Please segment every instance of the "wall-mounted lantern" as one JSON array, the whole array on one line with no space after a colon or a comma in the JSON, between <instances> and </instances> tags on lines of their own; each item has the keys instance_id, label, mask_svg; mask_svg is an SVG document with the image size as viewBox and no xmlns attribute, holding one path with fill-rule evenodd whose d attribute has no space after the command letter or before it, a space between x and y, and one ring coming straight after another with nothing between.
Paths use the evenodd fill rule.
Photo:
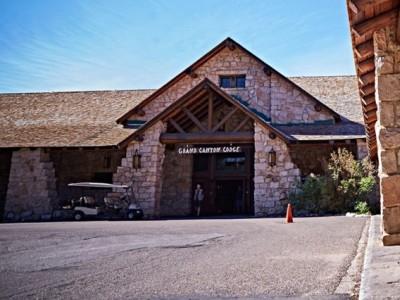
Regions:
<instances>
[{"instance_id":1,"label":"wall-mounted lantern","mask_svg":"<svg viewBox=\"0 0 400 300\"><path fill-rule=\"evenodd\" d=\"M269 166L274 167L276 164L276 151L275 153L274 149L271 149L268 154L268 160Z\"/></svg>"},{"instance_id":2,"label":"wall-mounted lantern","mask_svg":"<svg viewBox=\"0 0 400 300\"><path fill-rule=\"evenodd\" d=\"M134 154L133 157L133 168L136 169L140 169L141 167L141 155L139 153L138 149L136 149Z\"/></svg>"}]
</instances>

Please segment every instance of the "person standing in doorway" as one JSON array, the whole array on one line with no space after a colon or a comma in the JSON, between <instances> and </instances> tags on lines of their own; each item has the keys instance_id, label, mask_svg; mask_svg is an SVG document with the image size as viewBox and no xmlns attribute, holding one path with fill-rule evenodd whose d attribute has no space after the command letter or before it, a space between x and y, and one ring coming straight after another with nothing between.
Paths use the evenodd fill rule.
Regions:
<instances>
[{"instance_id":1,"label":"person standing in doorway","mask_svg":"<svg viewBox=\"0 0 400 300\"><path fill-rule=\"evenodd\" d=\"M203 199L204 201L204 191L200 184L197 184L196 188L194 192L194 202L196 213L199 218L200 215L201 206Z\"/></svg>"}]
</instances>

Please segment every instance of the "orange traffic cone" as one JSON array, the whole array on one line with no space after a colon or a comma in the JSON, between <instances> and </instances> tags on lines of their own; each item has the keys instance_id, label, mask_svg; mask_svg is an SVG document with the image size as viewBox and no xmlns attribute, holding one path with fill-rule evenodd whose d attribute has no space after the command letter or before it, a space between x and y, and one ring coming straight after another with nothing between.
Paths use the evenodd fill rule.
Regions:
<instances>
[{"instance_id":1,"label":"orange traffic cone","mask_svg":"<svg viewBox=\"0 0 400 300\"><path fill-rule=\"evenodd\" d=\"M293 223L293 218L292 207L290 203L289 203L287 207L286 219L286 223Z\"/></svg>"}]
</instances>

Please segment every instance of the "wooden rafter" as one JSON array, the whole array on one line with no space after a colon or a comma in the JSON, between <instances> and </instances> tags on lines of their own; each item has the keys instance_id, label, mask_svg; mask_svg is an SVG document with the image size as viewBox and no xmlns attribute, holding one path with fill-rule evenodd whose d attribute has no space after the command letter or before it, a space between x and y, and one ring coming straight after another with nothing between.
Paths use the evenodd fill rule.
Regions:
<instances>
[{"instance_id":1,"label":"wooden rafter","mask_svg":"<svg viewBox=\"0 0 400 300\"><path fill-rule=\"evenodd\" d=\"M367 34L371 34L378 28L384 27L389 25L394 21L395 21L398 15L398 9L396 8L380 14L376 16L371 18L367 18L367 19L361 22L354 25L352 29L353 33L357 36L360 37Z\"/></svg>"},{"instance_id":2,"label":"wooden rafter","mask_svg":"<svg viewBox=\"0 0 400 300\"><path fill-rule=\"evenodd\" d=\"M172 119L169 119L169 121L174 127L177 131L181 133L185 133L185 132L174 119L170 118Z\"/></svg>"},{"instance_id":3,"label":"wooden rafter","mask_svg":"<svg viewBox=\"0 0 400 300\"><path fill-rule=\"evenodd\" d=\"M359 79L359 80L363 87L364 86L368 85L374 82L375 78L375 72L371 71L372 72L369 72L360 76Z\"/></svg>"},{"instance_id":4,"label":"wooden rafter","mask_svg":"<svg viewBox=\"0 0 400 300\"><path fill-rule=\"evenodd\" d=\"M369 84L360 88L360 92L362 95L364 97L375 93L375 87L373 83L372 83L370 84Z\"/></svg>"},{"instance_id":5,"label":"wooden rafter","mask_svg":"<svg viewBox=\"0 0 400 300\"><path fill-rule=\"evenodd\" d=\"M363 60L361 59L366 59L373 56L373 43L372 39L370 39L354 47L354 51L357 56L359 61Z\"/></svg>"},{"instance_id":6,"label":"wooden rafter","mask_svg":"<svg viewBox=\"0 0 400 300\"><path fill-rule=\"evenodd\" d=\"M195 116L185 107L181 109L183 110L183 112L192 120L199 129L205 132L206 131L207 131L206 129L196 117L197 116Z\"/></svg>"},{"instance_id":7,"label":"wooden rafter","mask_svg":"<svg viewBox=\"0 0 400 300\"><path fill-rule=\"evenodd\" d=\"M212 128L213 120L213 100L214 96L210 91L208 99L208 130L209 132Z\"/></svg>"},{"instance_id":8,"label":"wooden rafter","mask_svg":"<svg viewBox=\"0 0 400 300\"><path fill-rule=\"evenodd\" d=\"M212 128L212 132L214 132L218 130L218 128L220 128L232 115L238 111L238 107L234 107L218 124Z\"/></svg>"},{"instance_id":9,"label":"wooden rafter","mask_svg":"<svg viewBox=\"0 0 400 300\"><path fill-rule=\"evenodd\" d=\"M375 96L373 95L369 95L371 96L367 96L363 98L362 99L362 103L364 107L365 107L373 103L375 103Z\"/></svg>"},{"instance_id":10,"label":"wooden rafter","mask_svg":"<svg viewBox=\"0 0 400 300\"><path fill-rule=\"evenodd\" d=\"M374 58L372 57L370 58L369 58L360 62L359 63L357 67L360 73L360 74L364 74L374 70L375 69L375 65Z\"/></svg>"},{"instance_id":11,"label":"wooden rafter","mask_svg":"<svg viewBox=\"0 0 400 300\"><path fill-rule=\"evenodd\" d=\"M233 131L233 132L237 132L240 131L241 127L242 129L244 125L248 122L250 118L247 115L236 127Z\"/></svg>"},{"instance_id":12,"label":"wooden rafter","mask_svg":"<svg viewBox=\"0 0 400 300\"><path fill-rule=\"evenodd\" d=\"M356 14L360 12L362 8L368 5L379 5L389 1L387 0L350 0L349 2L349 6L352 11Z\"/></svg>"},{"instance_id":13,"label":"wooden rafter","mask_svg":"<svg viewBox=\"0 0 400 300\"><path fill-rule=\"evenodd\" d=\"M399 6L397 19L396 34L396 39L399 44L400 42L400 8Z\"/></svg>"}]
</instances>

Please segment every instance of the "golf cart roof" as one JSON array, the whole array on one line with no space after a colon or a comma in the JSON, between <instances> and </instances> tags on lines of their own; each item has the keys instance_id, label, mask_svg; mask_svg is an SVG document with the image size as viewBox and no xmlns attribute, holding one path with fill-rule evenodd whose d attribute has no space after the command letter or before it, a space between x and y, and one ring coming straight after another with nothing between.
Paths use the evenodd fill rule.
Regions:
<instances>
[{"instance_id":1,"label":"golf cart roof","mask_svg":"<svg viewBox=\"0 0 400 300\"><path fill-rule=\"evenodd\" d=\"M129 187L126 185L121 185L104 183L92 182L79 182L77 183L69 183L68 186L71 187L79 187L98 188L123 188L125 189Z\"/></svg>"}]
</instances>

